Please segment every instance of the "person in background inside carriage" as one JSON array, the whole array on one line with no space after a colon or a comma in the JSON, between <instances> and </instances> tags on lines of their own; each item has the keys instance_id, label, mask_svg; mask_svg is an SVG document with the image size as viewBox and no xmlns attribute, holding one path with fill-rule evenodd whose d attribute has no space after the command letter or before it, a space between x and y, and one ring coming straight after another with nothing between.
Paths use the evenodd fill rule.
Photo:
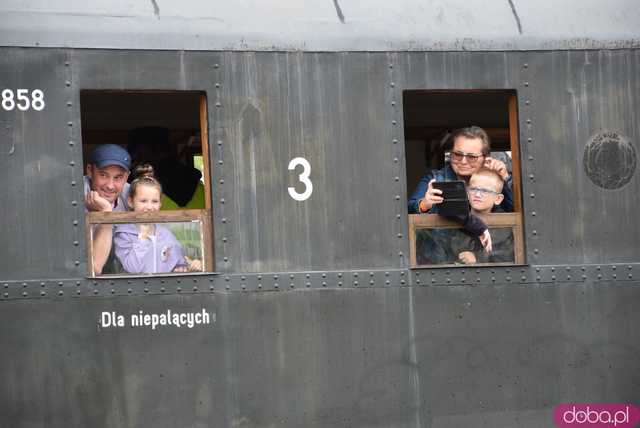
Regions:
<instances>
[{"instance_id":1,"label":"person in background inside carriage","mask_svg":"<svg viewBox=\"0 0 640 428\"><path fill-rule=\"evenodd\" d=\"M127 180L131 166L131 158L128 152L120 146L113 144L103 144L93 150L86 168L86 173L84 177L85 211L99 212L128 211L129 207L127 202L129 186ZM111 252L112 246L112 225L108 224L95 225L92 244L93 258L93 270L96 275L101 274Z\"/></svg>"},{"instance_id":2,"label":"person in background inside carriage","mask_svg":"<svg viewBox=\"0 0 640 428\"><path fill-rule=\"evenodd\" d=\"M500 209L505 212L513 212L513 205L512 180L504 162L490 157L490 141L488 136L482 128L474 126L454 130L452 134L453 146L451 153L451 160L442 169L430 171L422 177L408 202L408 214L433 213L438 213L438 204L443 203L442 190L432 188L432 182L439 181L464 180L468 185L471 176L482 168L496 171L504 183L502 192L503 198Z\"/></svg>"}]
</instances>

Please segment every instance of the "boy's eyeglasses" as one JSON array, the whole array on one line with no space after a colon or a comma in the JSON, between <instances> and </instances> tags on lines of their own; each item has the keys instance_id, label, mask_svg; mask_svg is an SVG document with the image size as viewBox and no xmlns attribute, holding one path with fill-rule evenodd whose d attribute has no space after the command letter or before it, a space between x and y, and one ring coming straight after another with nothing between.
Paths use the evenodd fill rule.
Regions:
<instances>
[{"instance_id":1,"label":"boy's eyeglasses","mask_svg":"<svg viewBox=\"0 0 640 428\"><path fill-rule=\"evenodd\" d=\"M489 194L498 195L502 194L501 193L489 189L477 187L469 187L468 190L469 193L474 193L479 194L484 197L485 196Z\"/></svg>"},{"instance_id":2,"label":"boy's eyeglasses","mask_svg":"<svg viewBox=\"0 0 640 428\"><path fill-rule=\"evenodd\" d=\"M483 154L479 154L467 153L460 151L452 151L451 153L451 157L454 162L462 162L462 160L466 157L469 164L474 164L481 158L485 156Z\"/></svg>"}]
</instances>

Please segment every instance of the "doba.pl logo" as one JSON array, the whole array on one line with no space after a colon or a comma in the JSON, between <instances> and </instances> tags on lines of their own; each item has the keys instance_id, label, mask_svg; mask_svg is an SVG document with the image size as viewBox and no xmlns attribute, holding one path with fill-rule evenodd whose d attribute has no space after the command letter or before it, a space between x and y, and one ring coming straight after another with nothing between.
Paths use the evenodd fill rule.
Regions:
<instances>
[{"instance_id":1,"label":"doba.pl logo","mask_svg":"<svg viewBox=\"0 0 640 428\"><path fill-rule=\"evenodd\" d=\"M634 428L640 421L640 408L630 404L571 403L558 405L554 411L554 421L559 428L608 428L612 427L621 428Z\"/></svg>"}]
</instances>

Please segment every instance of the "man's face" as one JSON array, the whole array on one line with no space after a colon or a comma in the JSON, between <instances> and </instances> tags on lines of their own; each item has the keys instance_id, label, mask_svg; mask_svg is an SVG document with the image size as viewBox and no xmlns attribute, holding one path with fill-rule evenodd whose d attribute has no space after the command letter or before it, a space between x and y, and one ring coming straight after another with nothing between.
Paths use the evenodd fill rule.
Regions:
<instances>
[{"instance_id":1,"label":"man's face","mask_svg":"<svg viewBox=\"0 0 640 428\"><path fill-rule=\"evenodd\" d=\"M471 206L476 212L486 213L490 212L495 204L499 204L502 200L503 196L499 191L494 178L482 175L475 175L469 180L468 195Z\"/></svg>"},{"instance_id":2,"label":"man's face","mask_svg":"<svg viewBox=\"0 0 640 428\"><path fill-rule=\"evenodd\" d=\"M90 184L91 190L98 192L99 195L112 203L115 202L118 196L122 191L128 177L129 172L119 166L113 165L107 166L103 168L98 168L93 165L87 165L87 174L90 178Z\"/></svg>"},{"instance_id":3,"label":"man's face","mask_svg":"<svg viewBox=\"0 0 640 428\"><path fill-rule=\"evenodd\" d=\"M483 165L485 158L482 152L482 140L479 138L468 138L464 136L458 136L454 142L453 149L451 153L451 166L455 173L460 177L469 177L479 170Z\"/></svg>"}]
</instances>

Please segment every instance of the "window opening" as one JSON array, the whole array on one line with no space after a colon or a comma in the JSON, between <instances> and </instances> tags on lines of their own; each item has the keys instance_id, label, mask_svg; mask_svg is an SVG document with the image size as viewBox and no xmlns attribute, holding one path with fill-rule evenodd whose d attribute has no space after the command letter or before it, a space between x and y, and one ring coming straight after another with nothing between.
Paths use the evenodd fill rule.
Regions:
<instances>
[{"instance_id":1,"label":"window opening","mask_svg":"<svg viewBox=\"0 0 640 428\"><path fill-rule=\"evenodd\" d=\"M208 135L206 95L202 92L188 91L124 91L82 90L81 104L86 220L89 276L160 274L184 274L190 272L214 272L211 218L211 200L208 147Z\"/></svg>"},{"instance_id":2,"label":"window opening","mask_svg":"<svg viewBox=\"0 0 640 428\"><path fill-rule=\"evenodd\" d=\"M406 90L403 94L407 187L408 191L409 230L412 267L431 267L470 264L506 265L524 263L524 244L523 240L517 105L516 92L507 90ZM443 203L429 196L440 196L429 191L428 183L433 177L437 182L461 180L467 191L471 218L462 212L451 214L451 198ZM483 131L489 137L490 152L484 150ZM489 241L491 252L485 251ZM431 187L447 187L438 184Z\"/></svg>"}]
</instances>

